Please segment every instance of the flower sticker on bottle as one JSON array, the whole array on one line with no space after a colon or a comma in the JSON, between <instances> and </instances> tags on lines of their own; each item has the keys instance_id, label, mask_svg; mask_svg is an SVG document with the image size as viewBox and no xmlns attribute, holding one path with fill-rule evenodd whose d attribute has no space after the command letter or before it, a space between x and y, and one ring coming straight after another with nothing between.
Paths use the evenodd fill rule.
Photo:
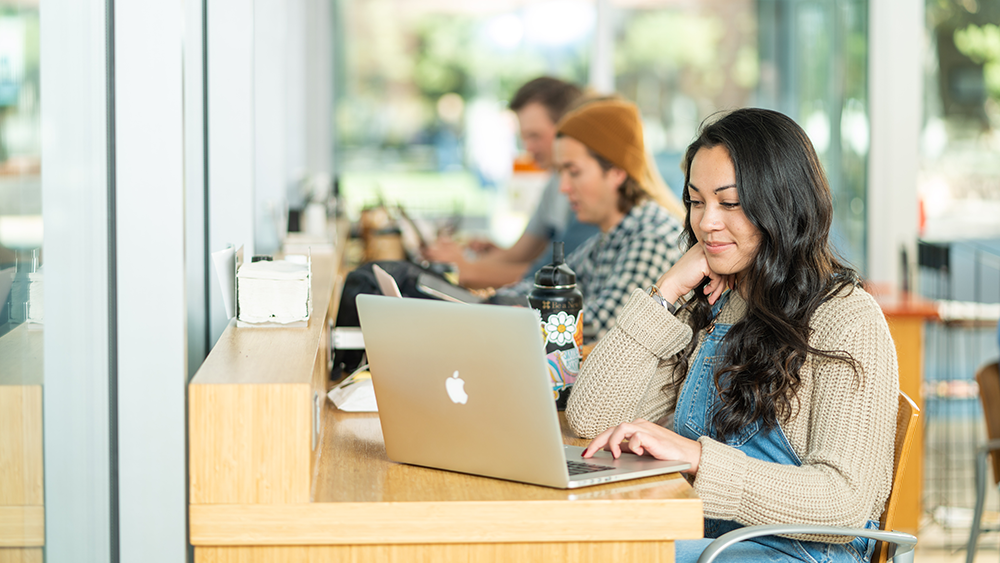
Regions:
<instances>
[{"instance_id":1,"label":"flower sticker on bottle","mask_svg":"<svg viewBox=\"0 0 1000 563\"><path fill-rule=\"evenodd\" d=\"M560 311L549 316L545 324L544 330L546 334L547 343L563 346L573 342L576 329L576 318L572 315L568 314L564 311Z\"/></svg>"}]
</instances>

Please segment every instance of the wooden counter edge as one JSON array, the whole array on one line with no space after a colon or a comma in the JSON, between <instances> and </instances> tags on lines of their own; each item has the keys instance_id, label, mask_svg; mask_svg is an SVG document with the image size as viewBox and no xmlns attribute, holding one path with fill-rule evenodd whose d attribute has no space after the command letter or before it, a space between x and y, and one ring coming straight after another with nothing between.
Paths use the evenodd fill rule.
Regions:
<instances>
[{"instance_id":1,"label":"wooden counter edge","mask_svg":"<svg viewBox=\"0 0 1000 563\"><path fill-rule=\"evenodd\" d=\"M0 548L23 547L39 547L44 546L45 537L44 526L45 518L43 506L28 505L24 506L0 506Z\"/></svg>"},{"instance_id":2,"label":"wooden counter edge","mask_svg":"<svg viewBox=\"0 0 1000 563\"><path fill-rule=\"evenodd\" d=\"M414 502L384 503L316 503L293 505L190 505L190 540L193 546L401 544L607 541L655 541L702 538L703 532L702 505L701 499L633 500Z\"/></svg>"}]
</instances>

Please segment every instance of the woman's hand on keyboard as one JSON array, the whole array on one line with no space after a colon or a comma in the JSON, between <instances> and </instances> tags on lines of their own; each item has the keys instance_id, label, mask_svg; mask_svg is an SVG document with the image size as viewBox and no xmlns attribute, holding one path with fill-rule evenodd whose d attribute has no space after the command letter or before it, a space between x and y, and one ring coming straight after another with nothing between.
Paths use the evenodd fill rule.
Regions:
<instances>
[{"instance_id":1,"label":"woman's hand on keyboard","mask_svg":"<svg viewBox=\"0 0 1000 563\"><path fill-rule=\"evenodd\" d=\"M641 419L637 419L630 423L625 423L607 430L600 434L588 445L583 454L583 458L591 458L596 451L603 449L609 451L616 460L623 451L639 455L644 455L663 460L677 460L687 462L692 466L686 471L693 475L697 473L701 452L701 443L683 437L672 431L654 423Z\"/></svg>"}]
</instances>

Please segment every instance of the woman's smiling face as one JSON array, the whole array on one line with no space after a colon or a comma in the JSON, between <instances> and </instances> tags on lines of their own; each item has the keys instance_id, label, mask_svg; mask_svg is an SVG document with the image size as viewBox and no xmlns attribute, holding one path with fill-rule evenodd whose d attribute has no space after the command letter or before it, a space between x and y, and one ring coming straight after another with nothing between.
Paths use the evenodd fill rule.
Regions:
<instances>
[{"instance_id":1,"label":"woman's smiling face","mask_svg":"<svg viewBox=\"0 0 1000 563\"><path fill-rule=\"evenodd\" d=\"M687 196L690 201L690 224L698 241L704 244L706 256L710 269L720 275L739 274L747 269L756 255L760 239L760 232L747 218L740 204L736 186L735 169L727 149L722 144L714 147L699 149L692 160L687 188Z\"/></svg>"}]
</instances>

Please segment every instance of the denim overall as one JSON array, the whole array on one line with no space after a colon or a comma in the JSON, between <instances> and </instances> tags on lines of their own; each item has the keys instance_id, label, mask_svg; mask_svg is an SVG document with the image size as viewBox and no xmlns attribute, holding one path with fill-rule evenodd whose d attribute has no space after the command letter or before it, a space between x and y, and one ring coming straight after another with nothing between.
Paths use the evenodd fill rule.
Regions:
<instances>
[{"instance_id":1,"label":"denim overall","mask_svg":"<svg viewBox=\"0 0 1000 563\"><path fill-rule=\"evenodd\" d=\"M703 435L718 439L711 419L718 398L714 380L721 343L732 325L716 324L706 337L693 361L681 390L674 416L674 431L687 438L696 440ZM767 561L848 562L869 561L875 541L857 537L848 544L835 544L803 541L773 536L757 538L740 543L723 552L721 560L744 561ZM758 420L721 442L738 449L750 457L769 462L800 466L800 461L779 425L768 431ZM733 521L705 519L705 540L676 541L678 563L688 560L694 561L711 539L743 526ZM713 316L717 316L729 296L728 291L713 307ZM867 528L878 528L878 522L869 522Z\"/></svg>"}]
</instances>

